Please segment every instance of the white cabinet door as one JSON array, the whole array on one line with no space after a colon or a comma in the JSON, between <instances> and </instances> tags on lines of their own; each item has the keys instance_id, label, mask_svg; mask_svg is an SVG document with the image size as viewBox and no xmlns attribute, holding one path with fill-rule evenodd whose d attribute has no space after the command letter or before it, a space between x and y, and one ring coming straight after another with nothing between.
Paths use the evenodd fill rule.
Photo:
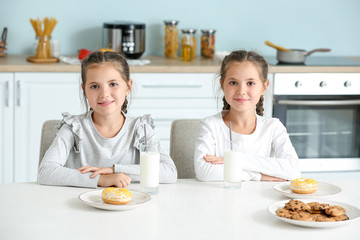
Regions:
<instances>
[{"instance_id":1,"label":"white cabinet door","mask_svg":"<svg viewBox=\"0 0 360 240\"><path fill-rule=\"evenodd\" d=\"M13 128L13 83L14 73L0 73L0 184L1 182L5 183L13 181L13 174L14 170L13 165Z\"/></svg>"},{"instance_id":2,"label":"white cabinet door","mask_svg":"<svg viewBox=\"0 0 360 240\"><path fill-rule=\"evenodd\" d=\"M62 119L61 112L67 112L74 114L79 114L84 112L80 99L80 75L77 73L15 73L14 79L15 85L15 128L14 132L15 140L14 167L15 171L14 182L29 181L36 181L39 158L41 128L44 121L51 119Z\"/></svg>"}]
</instances>

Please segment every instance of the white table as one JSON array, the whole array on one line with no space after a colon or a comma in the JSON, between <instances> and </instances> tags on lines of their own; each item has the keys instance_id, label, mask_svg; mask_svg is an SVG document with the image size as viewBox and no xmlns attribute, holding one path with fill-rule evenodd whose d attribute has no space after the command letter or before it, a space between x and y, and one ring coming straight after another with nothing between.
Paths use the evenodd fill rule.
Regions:
<instances>
[{"instance_id":1,"label":"white table","mask_svg":"<svg viewBox=\"0 0 360 240\"><path fill-rule=\"evenodd\" d=\"M22 183L0 184L0 240L35 239L62 239L122 239L179 239L183 240L194 239L243 239L292 239L360 239L360 220L341 227L329 229L316 229L299 227L280 221L267 212L267 207L272 203L287 199L271 188L276 183L260 182L245 182L240 190L227 190L222 188L222 183L204 183L193 180L178 180L177 184L160 185L160 192L149 203L135 209L126 211L110 211L100 210L84 204L77 198L80 193L91 190L83 188L44 186L33 183ZM341 193L327 200L344 202L360 208L360 194L359 190L360 180L332 182L344 189ZM129 189L135 190L139 189L139 184L131 184Z\"/></svg>"}]
</instances>

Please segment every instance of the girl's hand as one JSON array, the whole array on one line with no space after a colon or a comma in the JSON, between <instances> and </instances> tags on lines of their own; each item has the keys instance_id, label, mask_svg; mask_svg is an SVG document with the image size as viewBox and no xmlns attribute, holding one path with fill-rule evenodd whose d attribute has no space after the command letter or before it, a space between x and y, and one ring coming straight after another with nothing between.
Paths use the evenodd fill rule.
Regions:
<instances>
[{"instance_id":1,"label":"girl's hand","mask_svg":"<svg viewBox=\"0 0 360 240\"><path fill-rule=\"evenodd\" d=\"M280 178L278 178L276 177L263 174L261 174L261 181L273 181L280 182L287 181L287 180Z\"/></svg>"},{"instance_id":2,"label":"girl's hand","mask_svg":"<svg viewBox=\"0 0 360 240\"><path fill-rule=\"evenodd\" d=\"M102 175L106 174L110 174L114 173L114 167L107 167L103 168L88 166L84 166L78 169L82 174L89 172L93 172L93 173L90 177L90 178L94 178L95 177L99 174Z\"/></svg>"},{"instance_id":3,"label":"girl's hand","mask_svg":"<svg viewBox=\"0 0 360 240\"><path fill-rule=\"evenodd\" d=\"M213 164L222 164L224 163L224 159L223 157L219 157L212 155L208 155L208 154L203 157L206 162L209 162Z\"/></svg>"},{"instance_id":4,"label":"girl's hand","mask_svg":"<svg viewBox=\"0 0 360 240\"><path fill-rule=\"evenodd\" d=\"M131 182L131 178L125 174L121 173L117 173L113 174L101 175L100 176L98 183L98 186L105 187L115 186L116 187L124 187L128 186Z\"/></svg>"}]
</instances>

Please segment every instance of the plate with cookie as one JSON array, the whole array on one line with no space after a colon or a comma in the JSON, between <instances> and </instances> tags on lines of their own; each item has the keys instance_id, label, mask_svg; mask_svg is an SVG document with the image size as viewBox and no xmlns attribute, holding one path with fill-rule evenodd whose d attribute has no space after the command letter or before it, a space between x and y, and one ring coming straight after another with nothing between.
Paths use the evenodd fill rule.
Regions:
<instances>
[{"instance_id":1,"label":"plate with cookie","mask_svg":"<svg viewBox=\"0 0 360 240\"><path fill-rule=\"evenodd\" d=\"M285 200L277 202L269 206L268 211L274 216L280 220L295 225L314 228L332 228L337 227L356 221L360 219L360 209L349 204L338 202L324 200L312 199L293 199L289 200Z\"/></svg>"},{"instance_id":2,"label":"plate with cookie","mask_svg":"<svg viewBox=\"0 0 360 240\"><path fill-rule=\"evenodd\" d=\"M335 185L329 183L323 182L317 182L316 180L309 178L298 178L288 182L281 182L274 185L273 188L280 193L290 198L315 198L332 196L338 194L343 190L341 188Z\"/></svg>"},{"instance_id":3,"label":"plate with cookie","mask_svg":"<svg viewBox=\"0 0 360 240\"><path fill-rule=\"evenodd\" d=\"M137 207L143 205L151 200L151 197L147 194L142 192L134 191L130 191L125 188L121 188L109 187L111 188L106 188L102 190L98 190L88 191L80 194L79 198L83 203L99 209L119 211L124 210L129 210Z\"/></svg>"}]
</instances>

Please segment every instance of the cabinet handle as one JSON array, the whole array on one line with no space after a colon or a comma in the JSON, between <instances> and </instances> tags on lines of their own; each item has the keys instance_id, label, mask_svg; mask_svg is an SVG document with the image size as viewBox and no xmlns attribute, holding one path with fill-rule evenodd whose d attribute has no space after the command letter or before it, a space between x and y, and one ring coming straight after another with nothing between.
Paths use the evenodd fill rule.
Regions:
<instances>
[{"instance_id":1,"label":"cabinet handle","mask_svg":"<svg viewBox=\"0 0 360 240\"><path fill-rule=\"evenodd\" d=\"M159 85L153 84L155 85L141 85L145 88L200 88L203 86L201 85Z\"/></svg>"},{"instance_id":2,"label":"cabinet handle","mask_svg":"<svg viewBox=\"0 0 360 240\"><path fill-rule=\"evenodd\" d=\"M21 97L22 91L21 93L22 87L22 83L21 81L17 81L17 105L20 107L22 104Z\"/></svg>"},{"instance_id":3,"label":"cabinet handle","mask_svg":"<svg viewBox=\"0 0 360 240\"><path fill-rule=\"evenodd\" d=\"M12 84L11 86L10 81L7 81L6 84L6 98L5 103L6 101L6 107L11 107L12 91L12 86L11 88Z\"/></svg>"}]
</instances>

